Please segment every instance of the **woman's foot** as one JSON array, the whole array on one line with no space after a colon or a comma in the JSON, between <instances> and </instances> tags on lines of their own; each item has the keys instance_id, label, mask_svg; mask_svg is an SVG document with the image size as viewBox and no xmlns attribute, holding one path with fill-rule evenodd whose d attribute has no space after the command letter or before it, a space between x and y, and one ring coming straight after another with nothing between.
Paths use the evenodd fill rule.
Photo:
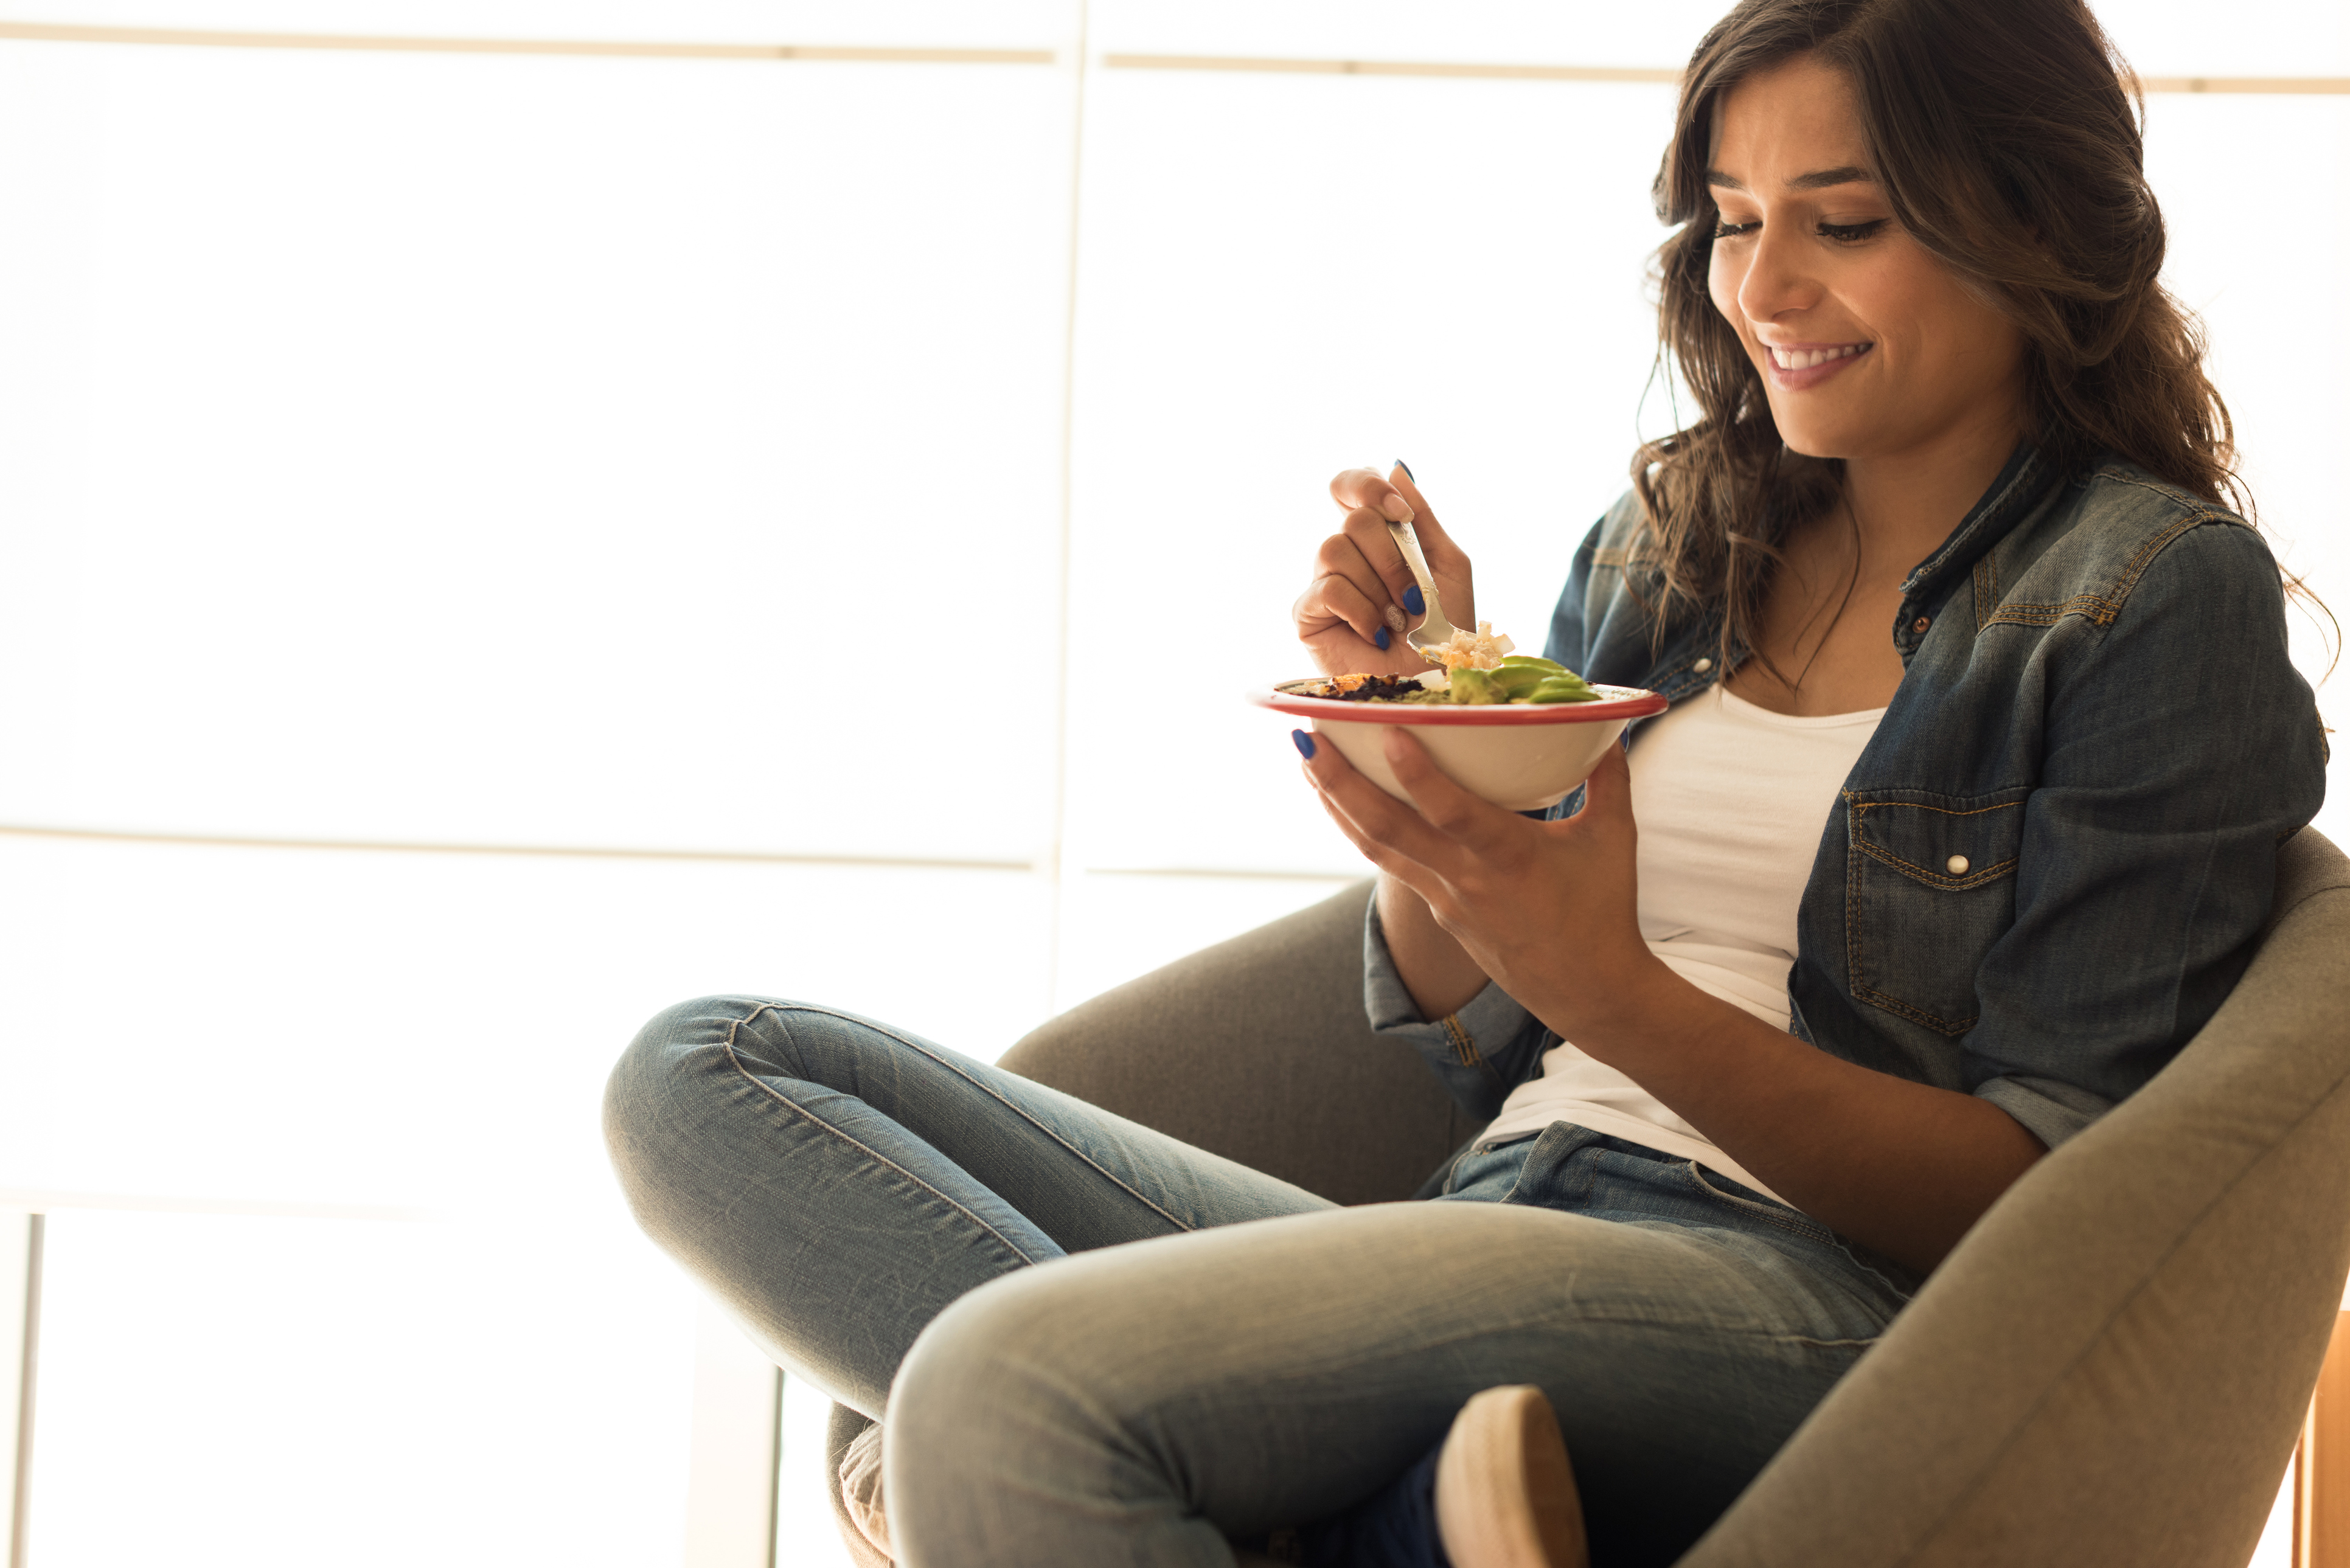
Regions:
<instances>
[{"instance_id":1,"label":"woman's foot","mask_svg":"<svg viewBox=\"0 0 2350 1568\"><path fill-rule=\"evenodd\" d=\"M847 1516L857 1530L879 1553L894 1562L882 1494L882 1424L867 1425L847 1446L839 1469L840 1494Z\"/></svg>"},{"instance_id":2,"label":"woman's foot","mask_svg":"<svg viewBox=\"0 0 2350 1568\"><path fill-rule=\"evenodd\" d=\"M1459 1413L1441 1449L1435 1475L1434 1502L1438 1534L1453 1568L1587 1568L1588 1557L1580 1504L1565 1444L1555 1414L1541 1391L1530 1385L1491 1388L1472 1397Z\"/></svg>"}]
</instances>

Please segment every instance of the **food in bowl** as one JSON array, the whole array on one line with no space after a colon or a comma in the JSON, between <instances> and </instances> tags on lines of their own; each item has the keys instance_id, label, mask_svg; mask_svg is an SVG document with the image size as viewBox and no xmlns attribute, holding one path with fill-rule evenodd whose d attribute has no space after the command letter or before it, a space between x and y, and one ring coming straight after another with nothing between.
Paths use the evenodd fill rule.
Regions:
<instances>
[{"instance_id":1,"label":"food in bowl","mask_svg":"<svg viewBox=\"0 0 2350 1568\"><path fill-rule=\"evenodd\" d=\"M1393 678L1369 674L1350 674L1328 678L1314 694L1339 701L1488 705L1501 703L1542 704L1596 701L1599 693L1578 675L1555 661L1533 656L1507 655L1490 666L1461 665L1446 674L1433 671L1415 677Z\"/></svg>"},{"instance_id":2,"label":"food in bowl","mask_svg":"<svg viewBox=\"0 0 2350 1568\"><path fill-rule=\"evenodd\" d=\"M1450 671L1464 668L1492 669L1513 652L1514 645L1510 638L1494 634L1490 621L1479 621L1473 632L1456 628L1449 641L1433 647L1414 647L1423 657Z\"/></svg>"},{"instance_id":3,"label":"food in bowl","mask_svg":"<svg viewBox=\"0 0 2350 1568\"><path fill-rule=\"evenodd\" d=\"M1334 744L1345 759L1392 797L1411 799L1385 757L1385 738L1392 725L1409 726L1440 773L1483 799L1512 811L1535 811L1555 805L1579 786L1630 722L1664 711L1668 701L1656 691L1584 683L1589 697L1544 701L1460 700L1451 692L1463 675L1431 670L1419 675L1316 677L1286 681L1250 692L1252 701L1311 723L1315 735ZM1539 659L1534 685L1571 673Z\"/></svg>"}]
</instances>

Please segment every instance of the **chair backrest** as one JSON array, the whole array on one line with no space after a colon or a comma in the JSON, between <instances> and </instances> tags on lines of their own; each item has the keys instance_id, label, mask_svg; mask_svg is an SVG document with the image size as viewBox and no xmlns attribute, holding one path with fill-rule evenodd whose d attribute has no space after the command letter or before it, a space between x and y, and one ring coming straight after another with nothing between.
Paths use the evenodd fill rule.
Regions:
<instances>
[{"instance_id":1,"label":"chair backrest","mask_svg":"<svg viewBox=\"0 0 2350 1568\"><path fill-rule=\"evenodd\" d=\"M2350 861L2312 829L2282 850L2276 912L2253 965L2210 1025L2147 1086L2034 1167L1978 1223L1888 1331L1682 1563L1680 1568L1932 1568L1958 1564L2242 1568L2258 1541L2323 1359L2350 1265Z\"/></svg>"},{"instance_id":2,"label":"chair backrest","mask_svg":"<svg viewBox=\"0 0 2350 1568\"><path fill-rule=\"evenodd\" d=\"M1409 1046L1371 1033L1362 1008L1363 933L1371 885L1366 881L1298 912L1139 978L1049 1021L1004 1053L999 1064L1136 1121L1347 1205L1406 1199L1477 1127Z\"/></svg>"}]
</instances>

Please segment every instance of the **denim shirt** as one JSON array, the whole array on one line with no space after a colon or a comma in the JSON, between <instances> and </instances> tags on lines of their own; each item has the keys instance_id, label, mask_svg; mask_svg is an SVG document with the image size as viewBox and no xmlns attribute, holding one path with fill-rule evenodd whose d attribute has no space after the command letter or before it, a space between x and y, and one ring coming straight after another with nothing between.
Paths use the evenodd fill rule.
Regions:
<instances>
[{"instance_id":1,"label":"denim shirt","mask_svg":"<svg viewBox=\"0 0 2350 1568\"><path fill-rule=\"evenodd\" d=\"M2053 1148L2154 1076L2209 1020L2245 970L2272 901L2275 847L2313 817L2323 797L2326 747L2311 690L2290 662L2280 574L2262 539L2242 520L2116 459L2061 477L2022 448L1944 544L1908 574L1891 635L1906 671L1825 823L1755 823L1755 832L1817 831L1818 848L1798 912L1799 949L1788 978L1792 1032L1837 1058L1991 1101ZM1624 580L1642 511L1627 494L1585 539L1554 617L1546 653L1596 682L1653 688L1678 703L1717 680L1719 621L1690 615L1662 629ZM1488 1117L1559 1039L1492 984L1451 1018L1422 1022L1388 958L1374 910L1367 935L1367 1003L1373 1027L1417 1044L1468 1110Z\"/></svg>"}]
</instances>

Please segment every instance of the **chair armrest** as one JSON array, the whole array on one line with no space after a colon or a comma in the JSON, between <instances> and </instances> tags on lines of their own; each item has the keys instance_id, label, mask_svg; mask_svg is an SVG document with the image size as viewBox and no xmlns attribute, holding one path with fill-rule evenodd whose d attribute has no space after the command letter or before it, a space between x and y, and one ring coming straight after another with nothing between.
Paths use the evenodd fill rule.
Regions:
<instances>
[{"instance_id":1,"label":"chair armrest","mask_svg":"<svg viewBox=\"0 0 2350 1568\"><path fill-rule=\"evenodd\" d=\"M1960 1564L2162 1563L2165 1568L2240 1568L2254 1549L2304 1415L2350 1268L2350 861L2307 828L2281 851L2276 921L2244 979L2203 1032L2146 1087L2029 1170L1975 1226L1885 1334L1681 1563L1681 1568L1959 1568Z\"/></svg>"}]
</instances>

